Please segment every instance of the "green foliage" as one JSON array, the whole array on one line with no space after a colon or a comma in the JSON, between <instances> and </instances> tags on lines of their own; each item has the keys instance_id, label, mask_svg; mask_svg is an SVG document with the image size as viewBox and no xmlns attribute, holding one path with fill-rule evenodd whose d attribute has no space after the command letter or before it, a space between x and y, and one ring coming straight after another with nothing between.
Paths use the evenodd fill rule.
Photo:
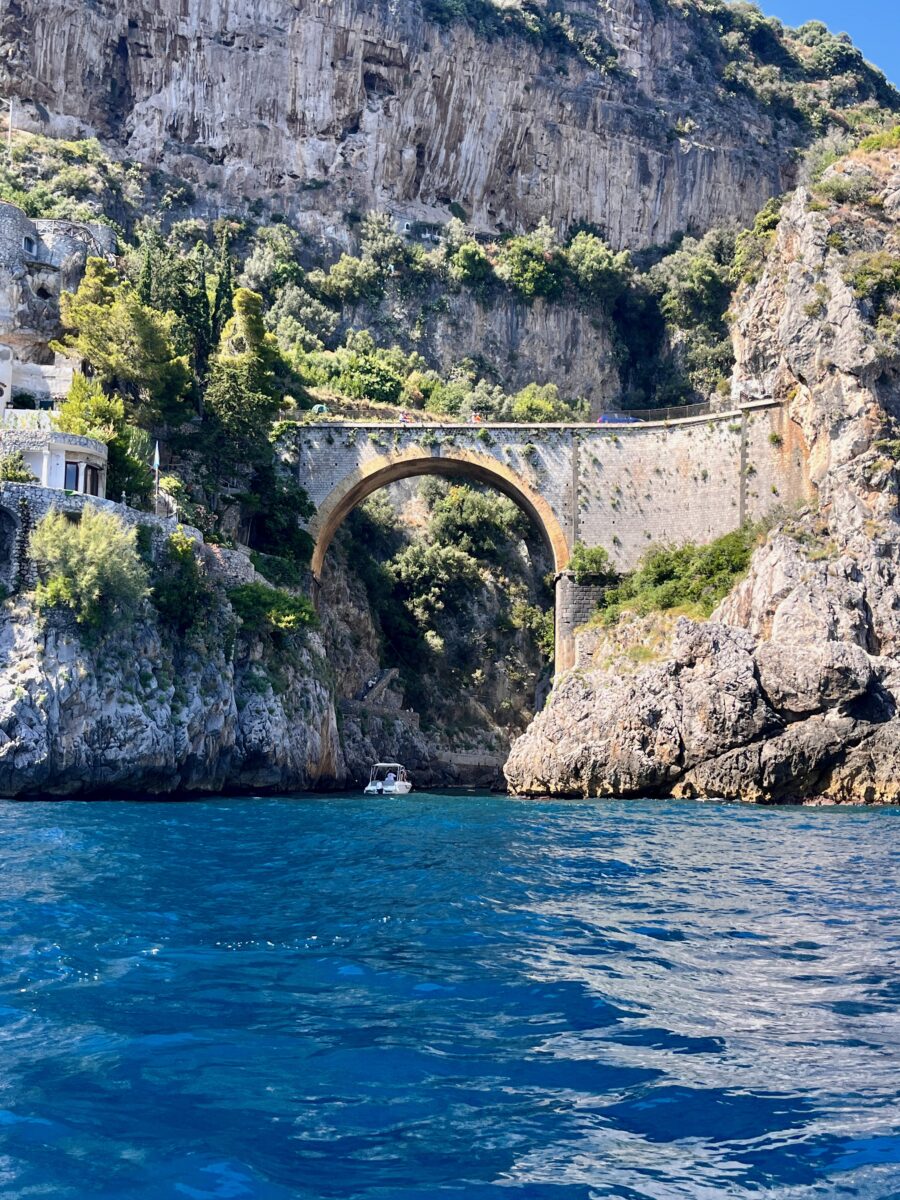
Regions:
<instances>
[{"instance_id":1,"label":"green foliage","mask_svg":"<svg viewBox=\"0 0 900 1200\"><path fill-rule=\"evenodd\" d=\"M555 650L555 621L553 608L543 609L539 606L522 600L515 600L511 606L510 619L514 627L528 631L536 642L545 661L552 662Z\"/></svg>"},{"instance_id":2,"label":"green foliage","mask_svg":"<svg viewBox=\"0 0 900 1200\"><path fill-rule=\"evenodd\" d=\"M300 633L305 629L316 626L317 620L311 601L306 596L295 596L283 590L252 582L229 589L228 599L235 613L240 619L242 626L252 633L273 635L283 637Z\"/></svg>"},{"instance_id":3,"label":"green foliage","mask_svg":"<svg viewBox=\"0 0 900 1200\"><path fill-rule=\"evenodd\" d=\"M678 332L679 351L691 386L699 395L708 396L727 380L733 365L733 353L725 316L731 296L731 283L735 245L733 237L724 231L712 230L700 240L686 238L678 249L649 271L649 284L659 299L660 311L670 327Z\"/></svg>"},{"instance_id":4,"label":"green foliage","mask_svg":"<svg viewBox=\"0 0 900 1200\"><path fill-rule=\"evenodd\" d=\"M844 274L845 281L851 286L857 299L864 300L870 304L876 316L887 312L891 301L900 294L900 258L887 251L858 254L850 261Z\"/></svg>"},{"instance_id":5,"label":"green foliage","mask_svg":"<svg viewBox=\"0 0 900 1200\"><path fill-rule=\"evenodd\" d=\"M729 273L734 253L734 240L721 231L713 230L700 240L686 238L677 250L665 258L650 271L650 277L660 296L660 307L667 320L678 329L688 329L701 325L710 325L721 321L730 299Z\"/></svg>"},{"instance_id":6,"label":"green foliage","mask_svg":"<svg viewBox=\"0 0 900 1200\"><path fill-rule=\"evenodd\" d=\"M119 392L131 402L141 420L148 421L180 416L192 380L187 359L175 351L174 338L177 319L173 313L161 313L142 303L130 282L118 280L115 270L102 259L89 257L84 278L75 293L63 293L60 304L61 316L66 331L58 346L65 354L82 360L110 392Z\"/></svg>"},{"instance_id":7,"label":"green foliage","mask_svg":"<svg viewBox=\"0 0 900 1200\"><path fill-rule=\"evenodd\" d=\"M250 536L250 545L264 554L281 556L298 566L308 564L313 548L313 542L308 532L300 527L299 521L308 521L316 510L305 489L276 470L272 456L255 471L252 483L253 491L242 496L247 510L253 514Z\"/></svg>"},{"instance_id":8,"label":"green foliage","mask_svg":"<svg viewBox=\"0 0 900 1200\"><path fill-rule=\"evenodd\" d=\"M177 350L187 356L198 376L205 377L209 358L231 311L232 267L229 249L230 234L226 227L220 227L215 246L210 245L205 227L194 228L188 221L174 227L164 238L158 228L145 222L139 230L139 245L128 257L129 275L135 283L138 296L142 303L158 311L176 313L177 321L173 328L173 340ZM183 244L184 239L191 243L188 249Z\"/></svg>"},{"instance_id":9,"label":"green foliage","mask_svg":"<svg viewBox=\"0 0 900 1200\"><path fill-rule=\"evenodd\" d=\"M473 240L463 242L449 257L449 267L451 278L477 291L482 291L496 279L491 261L483 247Z\"/></svg>"},{"instance_id":10,"label":"green foliage","mask_svg":"<svg viewBox=\"0 0 900 1200\"><path fill-rule=\"evenodd\" d=\"M509 556L510 549L526 535L526 523L523 513L513 502L504 497L482 493L464 485L455 485L434 504L429 529L430 536L436 544L459 549L468 555L500 562Z\"/></svg>"},{"instance_id":11,"label":"green foliage","mask_svg":"<svg viewBox=\"0 0 900 1200\"><path fill-rule=\"evenodd\" d=\"M363 259L373 262L383 271L403 268L409 262L409 253L405 239L394 230L391 218L388 213L370 212L363 219L360 232L360 242Z\"/></svg>"},{"instance_id":12,"label":"green foliage","mask_svg":"<svg viewBox=\"0 0 900 1200\"><path fill-rule=\"evenodd\" d=\"M71 610L79 624L91 629L105 628L133 617L148 593L147 571L136 549L136 530L125 526L119 518L87 504L77 524L53 509L35 527L30 540L30 555L40 575L34 601L40 610L61 606Z\"/></svg>"},{"instance_id":13,"label":"green foliage","mask_svg":"<svg viewBox=\"0 0 900 1200\"><path fill-rule=\"evenodd\" d=\"M276 371L281 366L280 354L273 335L266 332L262 317L262 297L242 287L234 293L232 316L224 327L218 350L212 361L209 382L206 393L206 406L213 423L215 466L220 476L245 465L254 466L272 458L267 431L280 403Z\"/></svg>"},{"instance_id":14,"label":"green foliage","mask_svg":"<svg viewBox=\"0 0 900 1200\"><path fill-rule=\"evenodd\" d=\"M302 376L310 384L319 386L326 385L350 397L367 399L385 403L398 403L408 380L413 374L420 376L426 361L417 354L406 354L396 346L389 349L377 347L368 331L351 331L347 335L345 345L334 351L325 351L307 355L300 365Z\"/></svg>"},{"instance_id":15,"label":"green foliage","mask_svg":"<svg viewBox=\"0 0 900 1200\"><path fill-rule=\"evenodd\" d=\"M364 299L377 300L383 293L383 275L377 263L370 259L355 257L344 253L327 273L319 271L311 272L308 279L326 297L342 304L352 305Z\"/></svg>"},{"instance_id":16,"label":"green foliage","mask_svg":"<svg viewBox=\"0 0 900 1200\"><path fill-rule=\"evenodd\" d=\"M696 6L697 15L717 37L725 62L721 72L724 86L731 91L746 93L781 119L792 122L800 133L812 131L820 134L833 127L846 127L852 115L866 124L878 120L880 114L874 102L895 109L900 98L881 72L868 64L846 35L832 35L821 22L809 22L798 30L787 29L778 19L764 16L755 5L742 2L724 3L720 0L701 0Z\"/></svg>"},{"instance_id":17,"label":"green foliage","mask_svg":"<svg viewBox=\"0 0 900 1200\"><path fill-rule=\"evenodd\" d=\"M256 570L268 581L276 587L298 589L303 586L305 579L305 573L290 559L277 555L267 554L260 551L251 551L250 558Z\"/></svg>"},{"instance_id":18,"label":"green foliage","mask_svg":"<svg viewBox=\"0 0 900 1200\"><path fill-rule=\"evenodd\" d=\"M195 543L179 526L167 540L162 560L153 583L151 598L162 622L181 637L205 619L212 597L212 589L201 568Z\"/></svg>"},{"instance_id":19,"label":"green foliage","mask_svg":"<svg viewBox=\"0 0 900 1200\"><path fill-rule=\"evenodd\" d=\"M18 205L32 218L67 219L77 221L109 221L106 215L114 210L119 220L131 220L144 200L147 182L144 171L134 165L111 159L95 139L76 141L46 137L16 129L13 143L12 163L5 156L0 164L0 199Z\"/></svg>"},{"instance_id":20,"label":"green foliage","mask_svg":"<svg viewBox=\"0 0 900 1200\"><path fill-rule=\"evenodd\" d=\"M863 203L871 199L877 189L873 177L867 173L844 174L835 172L819 180L814 186L814 193L839 205Z\"/></svg>"},{"instance_id":21,"label":"green foliage","mask_svg":"<svg viewBox=\"0 0 900 1200\"><path fill-rule=\"evenodd\" d=\"M779 223L782 204L781 198L775 198L767 202L757 215L751 229L742 231L737 237L735 244L734 257L731 275L734 281L755 282L761 275L764 262L773 244L776 230Z\"/></svg>"},{"instance_id":22,"label":"green foliage","mask_svg":"<svg viewBox=\"0 0 900 1200\"><path fill-rule=\"evenodd\" d=\"M279 345L284 352L321 350L334 334L339 322L338 314L301 285L290 283L280 289L265 316L266 327L275 333Z\"/></svg>"},{"instance_id":23,"label":"green foliage","mask_svg":"<svg viewBox=\"0 0 900 1200\"><path fill-rule=\"evenodd\" d=\"M525 300L529 302L538 297L555 298L561 294L565 283L566 260L549 225L542 221L534 232L510 238L501 246L498 257L497 275L506 282Z\"/></svg>"},{"instance_id":24,"label":"green foliage","mask_svg":"<svg viewBox=\"0 0 900 1200\"><path fill-rule=\"evenodd\" d=\"M876 152L900 149L900 124L896 124L890 128L871 135L863 139L860 144L860 149L866 152Z\"/></svg>"},{"instance_id":25,"label":"green foliage","mask_svg":"<svg viewBox=\"0 0 900 1200\"><path fill-rule=\"evenodd\" d=\"M250 252L245 261L240 281L242 286L271 299L278 290L290 285L300 284L304 276L298 260L300 245L299 235L285 223L260 227L255 233Z\"/></svg>"},{"instance_id":26,"label":"green foliage","mask_svg":"<svg viewBox=\"0 0 900 1200\"><path fill-rule=\"evenodd\" d=\"M68 396L54 414L54 424L62 432L95 438L107 444L108 456L107 492L111 498L118 498L123 492L134 502L148 497L152 491L154 480L145 449L143 455L139 449L140 431L126 421L124 400L119 395L106 395L98 380L88 378L76 371Z\"/></svg>"},{"instance_id":27,"label":"green foliage","mask_svg":"<svg viewBox=\"0 0 900 1200\"><path fill-rule=\"evenodd\" d=\"M747 569L754 549L759 543L759 527L746 525L706 545L687 543L681 547L659 546L651 548L644 557L638 570L627 576L616 586L608 589L600 606L600 613L605 623L614 623L623 611L633 611L642 616L654 611L678 609L696 617L707 617Z\"/></svg>"},{"instance_id":28,"label":"green foliage","mask_svg":"<svg viewBox=\"0 0 900 1200\"><path fill-rule=\"evenodd\" d=\"M472 556L456 546L416 542L409 545L390 565L390 569L411 612L421 624L427 626L449 605L464 603L471 590L480 580L478 564Z\"/></svg>"},{"instance_id":29,"label":"green foliage","mask_svg":"<svg viewBox=\"0 0 900 1200\"><path fill-rule=\"evenodd\" d=\"M80 372L75 372L67 397L54 413L54 423L61 432L94 438L107 444L125 427L125 410L123 398L116 395L109 396L103 390L98 380L88 378Z\"/></svg>"},{"instance_id":30,"label":"green foliage","mask_svg":"<svg viewBox=\"0 0 900 1200\"><path fill-rule=\"evenodd\" d=\"M27 465L21 451L14 451L8 454L0 455L0 481L25 484L38 482L36 477Z\"/></svg>"},{"instance_id":31,"label":"green foliage","mask_svg":"<svg viewBox=\"0 0 900 1200\"><path fill-rule=\"evenodd\" d=\"M603 546L589 547L580 542L576 542L569 563L569 569L574 573L576 584L594 584L603 585L615 578L615 573L611 565L608 552Z\"/></svg>"},{"instance_id":32,"label":"green foliage","mask_svg":"<svg viewBox=\"0 0 900 1200\"><path fill-rule=\"evenodd\" d=\"M528 385L510 399L503 406L502 414L505 419L520 423L546 423L571 421L584 415L577 407L560 400L558 389L554 383L541 386L533 383Z\"/></svg>"},{"instance_id":33,"label":"green foliage","mask_svg":"<svg viewBox=\"0 0 900 1200\"><path fill-rule=\"evenodd\" d=\"M582 230L573 237L567 249L567 260L577 287L583 294L609 303L620 295L628 285L633 271L630 255L625 251L615 254L600 237Z\"/></svg>"}]
</instances>

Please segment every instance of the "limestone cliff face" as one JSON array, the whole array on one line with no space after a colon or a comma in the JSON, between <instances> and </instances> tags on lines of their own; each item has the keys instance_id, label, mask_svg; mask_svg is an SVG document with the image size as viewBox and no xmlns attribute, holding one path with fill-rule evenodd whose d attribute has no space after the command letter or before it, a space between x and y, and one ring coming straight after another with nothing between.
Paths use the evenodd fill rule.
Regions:
<instances>
[{"instance_id":1,"label":"limestone cliff face","mask_svg":"<svg viewBox=\"0 0 900 1200\"><path fill-rule=\"evenodd\" d=\"M608 318L595 311L538 299L529 304L508 295L493 297L490 302L482 302L465 288L449 296L436 294L424 303L414 303L392 288L378 309L365 306L350 310L343 323L346 328L376 329L385 340L422 354L446 375L466 357L479 363L481 370L511 393L535 381L555 383L564 397L586 399L600 412L610 397L621 393L618 346Z\"/></svg>"},{"instance_id":2,"label":"limestone cliff face","mask_svg":"<svg viewBox=\"0 0 900 1200\"><path fill-rule=\"evenodd\" d=\"M118 635L109 635L96 647L87 646L72 623L57 615L40 627L25 603L3 609L0 629L0 796L96 793L296 789L341 784L346 774L331 691L323 676L322 648L313 634L303 652L282 665L276 689L265 666L264 646L251 641L240 646L232 661L221 647L213 652L176 651L162 639L153 620L139 622Z\"/></svg>"},{"instance_id":3,"label":"limestone cliff face","mask_svg":"<svg viewBox=\"0 0 900 1200\"><path fill-rule=\"evenodd\" d=\"M808 446L816 500L807 510L785 517L754 556L748 575L721 604L710 622L637 620L582 640L580 668L561 681L545 711L514 747L506 771L511 787L518 792L605 795L675 794L764 801L895 802L900 798L900 541L896 424L900 403L900 350L884 298L867 299L847 280L883 249L896 253L900 210L900 155L882 155L864 168L852 160L845 170L869 169L876 205L853 210L797 192L785 210L764 275L735 305L736 389L742 395L783 397ZM637 670L627 652L636 643L656 661Z\"/></svg>"},{"instance_id":4,"label":"limestone cliff face","mask_svg":"<svg viewBox=\"0 0 900 1200\"><path fill-rule=\"evenodd\" d=\"M212 211L226 203L219 193L268 199L315 230L346 241L345 213L383 207L414 219L446 221L452 204L463 206L477 229L532 227L544 216L561 229L576 221L598 222L616 247L665 243L675 232L751 218L767 197L784 189L790 173L792 135L754 100L725 92L717 83L696 26L674 10L648 0L615 0L599 6L574 3L570 10L586 19L618 54L616 70L601 74L578 57L548 52L521 36L481 37L465 26L427 23L413 0L303 0L141 0L125 6L106 0L20 0L0 26L0 79L23 101L24 120L51 133L98 132L130 157L161 164L198 185L199 203Z\"/></svg>"}]
</instances>

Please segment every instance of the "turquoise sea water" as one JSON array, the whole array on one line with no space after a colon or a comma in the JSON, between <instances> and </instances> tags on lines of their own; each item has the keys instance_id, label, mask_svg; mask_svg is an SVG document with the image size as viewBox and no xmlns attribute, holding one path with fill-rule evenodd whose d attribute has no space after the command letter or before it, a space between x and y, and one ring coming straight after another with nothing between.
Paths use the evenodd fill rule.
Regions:
<instances>
[{"instance_id":1,"label":"turquoise sea water","mask_svg":"<svg viewBox=\"0 0 900 1200\"><path fill-rule=\"evenodd\" d=\"M0 946L0 1197L178 1198L344 1200L584 1200L595 1198L900 1197L900 812L764 809L656 802L532 803L497 797L414 796L394 801L339 797L159 803L54 803L1 805Z\"/></svg>"}]
</instances>

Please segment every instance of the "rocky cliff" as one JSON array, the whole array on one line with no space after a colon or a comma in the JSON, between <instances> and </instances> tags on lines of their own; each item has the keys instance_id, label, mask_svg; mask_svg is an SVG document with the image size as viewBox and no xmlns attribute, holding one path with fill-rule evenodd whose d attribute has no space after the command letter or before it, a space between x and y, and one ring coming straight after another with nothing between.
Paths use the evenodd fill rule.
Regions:
<instances>
[{"instance_id":1,"label":"rocky cliff","mask_svg":"<svg viewBox=\"0 0 900 1200\"><path fill-rule=\"evenodd\" d=\"M900 153L890 150L848 158L828 172L814 195L800 189L786 206L761 280L745 288L734 308L735 390L742 395L783 397L809 448L815 503L777 523L752 559L749 573L706 623L661 617L633 618L583 637L581 666L563 679L525 737L516 742L506 769L510 787L520 793L704 796L775 802L792 800L872 803L897 801L900 788L900 522L898 514L897 420L900 410L896 259L900 210Z\"/></svg>"},{"instance_id":2,"label":"rocky cliff","mask_svg":"<svg viewBox=\"0 0 900 1200\"><path fill-rule=\"evenodd\" d=\"M258 639L240 639L233 657L226 651L226 630L213 631L208 647L191 649L173 645L150 617L96 643L86 641L72 621L59 613L39 625L28 603L3 607L0 626L0 796L96 793L298 789L343 784L346 774L324 650L315 633L300 652L275 663L271 647Z\"/></svg>"},{"instance_id":3,"label":"rocky cliff","mask_svg":"<svg viewBox=\"0 0 900 1200\"><path fill-rule=\"evenodd\" d=\"M585 399L599 412L623 390L619 370L622 353L608 315L597 309L537 299L530 304L509 295L498 295L485 302L468 290L460 289L449 297L435 289L436 295L414 301L399 288L389 290L380 306L363 305L352 308L341 321L344 328L370 329L382 343L399 344L408 351L416 350L446 376L465 359L477 363L480 371L511 393L533 382L554 383L564 398Z\"/></svg>"},{"instance_id":4,"label":"rocky cliff","mask_svg":"<svg viewBox=\"0 0 900 1200\"><path fill-rule=\"evenodd\" d=\"M19 97L20 122L52 134L98 133L129 157L161 165L196 185L199 207L211 212L255 197L338 241L349 239L344 217L351 210L386 208L413 220L442 221L462 209L476 228L492 231L534 226L545 216L560 230L578 221L600 224L615 247L664 243L679 231L750 219L767 197L783 190L794 169L794 150L810 133L795 98L778 90L781 76L800 79L806 70L767 28L736 26L727 6L651 0L620 0L597 6L575 1L565 10L481 7L474 23L451 19L465 9L429 4L430 21L414 1L344 0L296 4L283 0L142 0L124 7L109 0L16 0L0 26L0 80ZM853 82L828 97L822 113L861 98ZM749 65L759 66L761 86L745 76Z\"/></svg>"}]
</instances>

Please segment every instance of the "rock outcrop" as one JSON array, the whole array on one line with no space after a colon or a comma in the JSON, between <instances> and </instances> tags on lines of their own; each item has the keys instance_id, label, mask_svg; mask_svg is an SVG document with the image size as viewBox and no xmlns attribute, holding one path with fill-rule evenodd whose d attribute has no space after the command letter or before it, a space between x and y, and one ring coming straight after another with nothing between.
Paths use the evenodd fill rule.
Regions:
<instances>
[{"instance_id":1,"label":"rock outcrop","mask_svg":"<svg viewBox=\"0 0 900 1200\"><path fill-rule=\"evenodd\" d=\"M766 802L895 802L900 799L900 544L896 423L900 408L900 347L892 337L893 311L886 293L866 296L859 272L877 268L879 254L898 250L897 214L891 207L900 185L900 156L895 152L844 164L837 172L868 170L875 203L851 209L799 190L786 206L762 279L735 303L736 393L743 397L783 397L808 446L814 498L808 508L781 518L754 555L749 572L706 622L637 617L583 639L580 667L559 682L545 710L513 748L505 773L514 792L568 795L661 795L719 797ZM627 657L635 645L644 647L643 655Z\"/></svg>"},{"instance_id":2,"label":"rock outcrop","mask_svg":"<svg viewBox=\"0 0 900 1200\"><path fill-rule=\"evenodd\" d=\"M70 621L56 614L40 627L29 605L5 608L0 625L0 795L15 796L242 790L289 790L341 784L346 776L332 695L317 634L273 676L262 642L244 642L232 661L224 652L224 630L202 650L175 649L162 638L154 621L141 621L90 646Z\"/></svg>"},{"instance_id":3,"label":"rock outcrop","mask_svg":"<svg viewBox=\"0 0 900 1200\"><path fill-rule=\"evenodd\" d=\"M433 295L412 302L399 288L391 288L379 308L363 305L349 310L342 322L342 333L350 328L376 330L384 340L421 353L446 376L465 359L478 363L480 370L510 393L534 382L553 382L565 398L587 400L598 413L623 389L619 372L621 350L608 316L574 304L555 303L538 298L530 304L509 295L494 296L482 302L468 289L461 289L449 297L436 288Z\"/></svg>"},{"instance_id":4,"label":"rock outcrop","mask_svg":"<svg viewBox=\"0 0 900 1200\"><path fill-rule=\"evenodd\" d=\"M379 0L313 0L300 6L283 0L154 0L129 4L21 0L0 27L3 81L20 99L20 120L52 134L98 133L132 158L161 165L197 186L199 205L213 211L238 196L272 203L311 229L347 242L346 213L384 207L411 220L444 221L460 206L477 228L492 231L534 226L545 216L561 230L580 220L601 224L615 247L663 244L679 231L747 220L790 179L798 126L746 93L721 88L709 31L683 11L648 0L620 0L599 6L576 2L567 7L569 23L589 31L590 43L609 47L615 69L598 69L573 50L544 45L524 33L486 36L459 22L443 25L425 20L420 5Z\"/></svg>"}]
</instances>

